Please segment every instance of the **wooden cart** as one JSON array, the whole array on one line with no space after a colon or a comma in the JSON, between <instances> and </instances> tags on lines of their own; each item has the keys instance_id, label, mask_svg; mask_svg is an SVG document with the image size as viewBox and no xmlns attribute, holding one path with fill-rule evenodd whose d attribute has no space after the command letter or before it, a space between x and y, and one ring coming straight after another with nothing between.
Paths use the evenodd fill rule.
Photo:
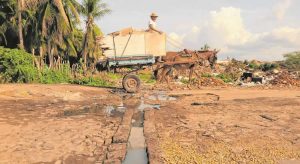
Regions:
<instances>
[{"instance_id":1,"label":"wooden cart","mask_svg":"<svg viewBox=\"0 0 300 164\"><path fill-rule=\"evenodd\" d=\"M109 34L102 38L100 43L104 53L104 58L99 61L100 66L104 69L108 71L113 71L119 68L130 68L130 71L123 78L122 83L123 87L126 91L131 93L136 92L140 89L141 84L140 79L136 75L137 71L155 64L157 57L166 56L166 35L153 32L149 32L141 30L135 30L132 28L127 28L110 34Z\"/></svg>"}]
</instances>

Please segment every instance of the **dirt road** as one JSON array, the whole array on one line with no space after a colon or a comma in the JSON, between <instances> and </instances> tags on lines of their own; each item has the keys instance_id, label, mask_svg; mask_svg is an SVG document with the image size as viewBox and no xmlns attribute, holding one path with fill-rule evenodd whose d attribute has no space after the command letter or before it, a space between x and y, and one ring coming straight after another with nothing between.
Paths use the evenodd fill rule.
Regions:
<instances>
[{"instance_id":1,"label":"dirt road","mask_svg":"<svg viewBox=\"0 0 300 164\"><path fill-rule=\"evenodd\" d=\"M236 88L209 88L198 90L181 90L169 91L143 90L140 94L134 95L115 92L110 89L65 85L0 85L0 163L121 163L121 161L132 161L132 159L125 158L126 152L133 152L133 156L142 156L147 159L147 153L142 151L146 145L150 163L270 163L285 160L300 159L300 89L291 89L271 90ZM137 153L128 150L129 146L139 148Z\"/></svg>"}]
</instances>

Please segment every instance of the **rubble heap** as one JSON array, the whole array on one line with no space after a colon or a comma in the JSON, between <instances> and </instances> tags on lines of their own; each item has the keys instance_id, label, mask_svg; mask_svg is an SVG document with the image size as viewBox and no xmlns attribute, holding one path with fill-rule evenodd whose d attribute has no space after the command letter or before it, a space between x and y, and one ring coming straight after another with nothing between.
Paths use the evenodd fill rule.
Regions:
<instances>
[{"instance_id":1,"label":"rubble heap","mask_svg":"<svg viewBox=\"0 0 300 164\"><path fill-rule=\"evenodd\" d=\"M226 85L223 80L217 78L211 77L202 77L198 79L197 78L197 82L199 86L222 86Z\"/></svg>"},{"instance_id":2,"label":"rubble heap","mask_svg":"<svg viewBox=\"0 0 300 164\"><path fill-rule=\"evenodd\" d=\"M274 85L285 86L296 86L300 87L300 79L298 79L287 72L283 72L281 73L275 77L271 82L270 80L270 84Z\"/></svg>"}]
</instances>

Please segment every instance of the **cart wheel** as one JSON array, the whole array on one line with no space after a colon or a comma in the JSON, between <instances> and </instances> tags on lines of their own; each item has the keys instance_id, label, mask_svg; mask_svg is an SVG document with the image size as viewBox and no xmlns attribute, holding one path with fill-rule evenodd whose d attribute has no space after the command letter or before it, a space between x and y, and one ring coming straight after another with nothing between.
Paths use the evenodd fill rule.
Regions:
<instances>
[{"instance_id":1,"label":"cart wheel","mask_svg":"<svg viewBox=\"0 0 300 164\"><path fill-rule=\"evenodd\" d=\"M122 81L123 88L128 92L130 93L134 93L139 91L141 82L140 83L140 79L137 76L132 74L129 74L125 76Z\"/></svg>"}]
</instances>

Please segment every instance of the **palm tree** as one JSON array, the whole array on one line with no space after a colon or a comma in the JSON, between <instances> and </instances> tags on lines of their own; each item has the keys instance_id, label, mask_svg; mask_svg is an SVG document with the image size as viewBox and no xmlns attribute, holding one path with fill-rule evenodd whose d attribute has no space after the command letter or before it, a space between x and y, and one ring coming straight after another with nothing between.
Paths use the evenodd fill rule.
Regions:
<instances>
[{"instance_id":1,"label":"palm tree","mask_svg":"<svg viewBox=\"0 0 300 164\"><path fill-rule=\"evenodd\" d=\"M6 46L9 44L7 39L11 40L9 39L13 36L10 34L13 34L17 32L16 19L16 8L17 4L16 1L12 0L1 0L0 3L0 43L1 46ZM7 35L10 35L10 37L7 37Z\"/></svg>"},{"instance_id":2,"label":"palm tree","mask_svg":"<svg viewBox=\"0 0 300 164\"><path fill-rule=\"evenodd\" d=\"M40 44L40 53L43 53L43 49L47 49L47 51L49 62L49 68L53 67L54 63L54 56L56 56L60 59L65 56L66 52L76 55L77 53L74 45L72 40L72 33L75 21L79 23L79 12L81 9L81 5L74 0L47 0L42 6L42 11L40 15L41 27L41 35L42 41Z\"/></svg>"},{"instance_id":3,"label":"palm tree","mask_svg":"<svg viewBox=\"0 0 300 164\"><path fill-rule=\"evenodd\" d=\"M110 13L111 10L107 8L107 4L102 2L102 0L84 0L83 4L84 10L83 8L83 13L86 18L86 29L82 51L82 56L84 63L84 69L86 70L88 63L88 59L96 59L94 58L98 55L97 53L97 49L98 47L98 52L100 51L99 46L97 46L97 37L102 34L101 30L95 25L94 20L95 19L100 18L104 16L109 13Z\"/></svg>"}]
</instances>

